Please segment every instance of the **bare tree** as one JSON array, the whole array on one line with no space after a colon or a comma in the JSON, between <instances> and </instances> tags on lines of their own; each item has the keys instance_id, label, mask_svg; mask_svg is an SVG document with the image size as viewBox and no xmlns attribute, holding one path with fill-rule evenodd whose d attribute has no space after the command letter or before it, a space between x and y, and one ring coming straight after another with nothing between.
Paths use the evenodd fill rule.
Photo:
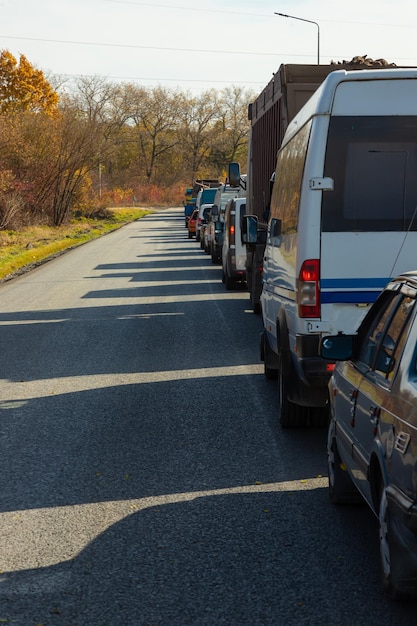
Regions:
<instances>
[{"instance_id":1,"label":"bare tree","mask_svg":"<svg viewBox=\"0 0 417 626\"><path fill-rule=\"evenodd\" d=\"M217 131L217 136L212 148L212 160L220 170L227 171L228 165L231 161L241 160L246 162L247 154L247 148L250 126L248 119L248 105L255 97L254 93L237 86L230 86L221 91L219 95L219 106L218 121L216 125Z\"/></svg>"},{"instance_id":2,"label":"bare tree","mask_svg":"<svg viewBox=\"0 0 417 626\"><path fill-rule=\"evenodd\" d=\"M179 117L181 112L181 99L176 93L162 87L158 87L148 90L140 88L134 90L130 89L131 95L130 107L131 105L130 118L134 126L134 134L137 139L141 160L144 166L146 183L150 183L154 181L157 167L168 152L172 152L179 142L177 130Z\"/></svg>"},{"instance_id":3,"label":"bare tree","mask_svg":"<svg viewBox=\"0 0 417 626\"><path fill-rule=\"evenodd\" d=\"M183 136L183 147L186 158L189 164L190 180L194 180L197 176L198 172L204 167L209 167L209 156L213 145L216 139L215 124L219 114L219 106L216 92L213 90L203 92L200 96L192 98L188 98L182 112Z\"/></svg>"}]
</instances>

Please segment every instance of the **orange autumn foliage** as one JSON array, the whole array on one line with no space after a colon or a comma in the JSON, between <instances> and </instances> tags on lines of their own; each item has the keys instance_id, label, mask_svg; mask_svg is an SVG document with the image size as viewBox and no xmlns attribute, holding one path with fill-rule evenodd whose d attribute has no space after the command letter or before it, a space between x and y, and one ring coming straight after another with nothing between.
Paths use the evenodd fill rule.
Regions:
<instances>
[{"instance_id":1,"label":"orange autumn foliage","mask_svg":"<svg viewBox=\"0 0 417 626\"><path fill-rule=\"evenodd\" d=\"M42 71L34 68L24 55L20 55L19 61L7 50L0 51L0 113L6 113L28 111L36 113L42 112L48 115L56 113L59 97L54 90L45 77Z\"/></svg>"}]
</instances>

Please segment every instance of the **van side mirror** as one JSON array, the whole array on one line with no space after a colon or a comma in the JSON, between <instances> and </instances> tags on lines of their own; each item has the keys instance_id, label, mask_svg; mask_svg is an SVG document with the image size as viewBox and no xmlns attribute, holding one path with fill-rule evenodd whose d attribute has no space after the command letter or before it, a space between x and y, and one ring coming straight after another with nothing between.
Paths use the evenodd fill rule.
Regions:
<instances>
[{"instance_id":1,"label":"van side mirror","mask_svg":"<svg viewBox=\"0 0 417 626\"><path fill-rule=\"evenodd\" d=\"M282 232L282 220L280 219L274 219L271 225L272 226L272 230L271 235L273 238L280 237Z\"/></svg>"},{"instance_id":2,"label":"van side mirror","mask_svg":"<svg viewBox=\"0 0 417 626\"><path fill-rule=\"evenodd\" d=\"M245 215L242 219L242 223L241 240L244 245L249 244L256 244L258 235L258 220L256 216L252 215Z\"/></svg>"},{"instance_id":3,"label":"van side mirror","mask_svg":"<svg viewBox=\"0 0 417 626\"><path fill-rule=\"evenodd\" d=\"M240 164L236 162L230 162L229 165L228 170L228 174L229 184L234 187L239 187L240 185Z\"/></svg>"}]
</instances>

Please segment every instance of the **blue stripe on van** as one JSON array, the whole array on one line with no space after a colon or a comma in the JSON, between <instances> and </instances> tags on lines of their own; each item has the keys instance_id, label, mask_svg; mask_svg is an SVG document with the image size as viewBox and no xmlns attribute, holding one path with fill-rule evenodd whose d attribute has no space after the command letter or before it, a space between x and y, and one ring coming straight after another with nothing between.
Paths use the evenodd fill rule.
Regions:
<instances>
[{"instance_id":1,"label":"blue stripe on van","mask_svg":"<svg viewBox=\"0 0 417 626\"><path fill-rule=\"evenodd\" d=\"M391 278L377 277L368 277L366 278L347 278L323 279L320 281L322 289L339 289L343 290L352 289L377 289L382 290Z\"/></svg>"},{"instance_id":2,"label":"blue stripe on van","mask_svg":"<svg viewBox=\"0 0 417 626\"><path fill-rule=\"evenodd\" d=\"M378 277L368 277L364 278L349 278L327 279L321 280L321 302L325 304L338 303L373 303L390 279Z\"/></svg>"},{"instance_id":3,"label":"blue stripe on van","mask_svg":"<svg viewBox=\"0 0 417 626\"><path fill-rule=\"evenodd\" d=\"M380 292L380 291L354 291L347 292L333 291L331 292L321 291L321 301L323 304L342 303L373 303L377 298Z\"/></svg>"},{"instance_id":4,"label":"blue stripe on van","mask_svg":"<svg viewBox=\"0 0 417 626\"><path fill-rule=\"evenodd\" d=\"M378 277L367 277L365 278L351 278L325 279L321 280L321 299L322 303L373 303L390 279Z\"/></svg>"}]
</instances>

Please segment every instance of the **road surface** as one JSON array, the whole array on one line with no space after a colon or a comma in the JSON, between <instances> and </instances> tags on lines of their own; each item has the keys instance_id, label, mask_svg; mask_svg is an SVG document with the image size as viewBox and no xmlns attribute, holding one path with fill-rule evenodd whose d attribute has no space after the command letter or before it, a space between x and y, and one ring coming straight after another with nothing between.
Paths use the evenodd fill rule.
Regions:
<instances>
[{"instance_id":1,"label":"road surface","mask_svg":"<svg viewBox=\"0 0 417 626\"><path fill-rule=\"evenodd\" d=\"M86 626L172 626L407 625L415 623L415 606L393 604L384 597L380 583L376 521L365 506L335 508L328 502L324 429L282 430L276 422L276 382L265 380L258 347L261 319L251 312L246 290L225 291L220 270L194 241L188 240L181 209L163 210L72 251L0 287L0 337L1 359L0 408L0 624Z\"/></svg>"}]
</instances>

